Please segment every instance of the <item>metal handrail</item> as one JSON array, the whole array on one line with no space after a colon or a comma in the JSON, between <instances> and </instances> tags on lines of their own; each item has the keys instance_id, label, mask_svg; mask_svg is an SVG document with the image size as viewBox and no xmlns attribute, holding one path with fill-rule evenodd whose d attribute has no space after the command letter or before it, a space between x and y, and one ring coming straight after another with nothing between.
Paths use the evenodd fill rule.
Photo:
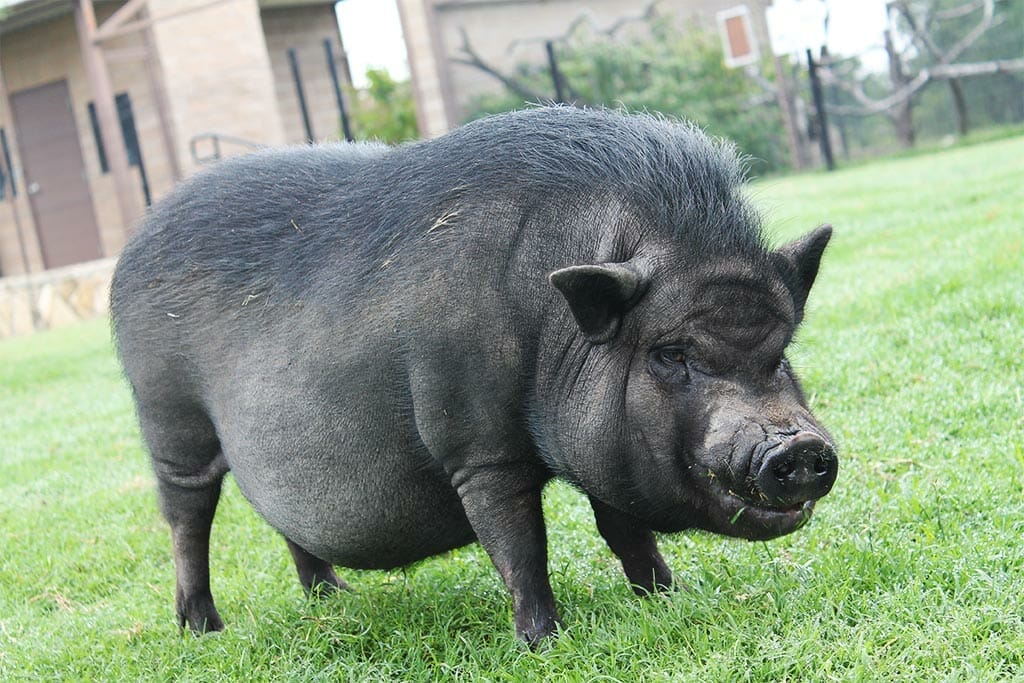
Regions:
<instances>
[{"instance_id":1,"label":"metal handrail","mask_svg":"<svg viewBox=\"0 0 1024 683\"><path fill-rule=\"evenodd\" d=\"M250 140L234 136L211 132L195 134L190 140L190 149L193 160L198 164L212 163L222 158L221 142L241 146L253 150L264 149L267 145ZM206 155L200 155L198 144L208 141L213 145L213 153Z\"/></svg>"}]
</instances>

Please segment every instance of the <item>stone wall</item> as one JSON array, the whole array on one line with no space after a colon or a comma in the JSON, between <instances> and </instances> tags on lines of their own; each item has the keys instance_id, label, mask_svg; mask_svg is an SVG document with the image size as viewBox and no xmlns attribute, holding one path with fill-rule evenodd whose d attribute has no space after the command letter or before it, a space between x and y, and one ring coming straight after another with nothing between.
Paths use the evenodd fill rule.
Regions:
<instances>
[{"instance_id":1,"label":"stone wall","mask_svg":"<svg viewBox=\"0 0 1024 683\"><path fill-rule=\"evenodd\" d=\"M38 273L0 278L0 338L64 326L106 314L108 310L110 282L117 259L104 259Z\"/></svg>"}]
</instances>

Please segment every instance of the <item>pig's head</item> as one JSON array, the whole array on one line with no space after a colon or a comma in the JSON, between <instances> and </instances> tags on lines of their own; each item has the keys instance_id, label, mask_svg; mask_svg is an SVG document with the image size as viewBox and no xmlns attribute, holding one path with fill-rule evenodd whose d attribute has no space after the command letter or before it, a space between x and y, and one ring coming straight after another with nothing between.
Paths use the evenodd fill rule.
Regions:
<instances>
[{"instance_id":1,"label":"pig's head","mask_svg":"<svg viewBox=\"0 0 1024 683\"><path fill-rule=\"evenodd\" d=\"M663 531L697 528L750 539L766 539L789 533L806 522L817 500L829 492L837 476L837 459L832 439L810 413L798 380L784 353L799 323L832 229L823 227L775 251L755 250L742 255L725 251L696 258L680 245L664 244L638 252L626 261L569 266L551 273L550 280L566 300L577 328L563 355L563 373L572 373L572 380L562 379L556 469L592 496Z\"/></svg>"}]
</instances>

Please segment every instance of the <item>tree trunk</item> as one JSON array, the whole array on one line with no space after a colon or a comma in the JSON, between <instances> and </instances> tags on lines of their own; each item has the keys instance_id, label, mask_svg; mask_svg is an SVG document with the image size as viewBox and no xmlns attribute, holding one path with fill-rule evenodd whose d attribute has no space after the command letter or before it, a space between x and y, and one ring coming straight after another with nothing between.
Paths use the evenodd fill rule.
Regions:
<instances>
[{"instance_id":1,"label":"tree trunk","mask_svg":"<svg viewBox=\"0 0 1024 683\"><path fill-rule=\"evenodd\" d=\"M896 129L896 134L901 145L906 148L914 147L915 137L912 115L912 97L908 97L894 106L888 114ZM889 72L894 91L898 91L910 81L903 72L902 63L893 43L891 32L887 30L884 34L885 48L889 61Z\"/></svg>"},{"instance_id":2,"label":"tree trunk","mask_svg":"<svg viewBox=\"0 0 1024 683\"><path fill-rule=\"evenodd\" d=\"M969 131L969 126L966 102L959 78L953 78L949 80L950 91L953 101L958 133L960 137L966 136Z\"/></svg>"},{"instance_id":3,"label":"tree trunk","mask_svg":"<svg viewBox=\"0 0 1024 683\"><path fill-rule=\"evenodd\" d=\"M779 106L787 134L787 139L790 158L794 170L802 170L809 165L807 154L801 139L792 86L783 66L782 59L777 55L773 55L773 64L775 71L777 86L776 92Z\"/></svg>"}]
</instances>

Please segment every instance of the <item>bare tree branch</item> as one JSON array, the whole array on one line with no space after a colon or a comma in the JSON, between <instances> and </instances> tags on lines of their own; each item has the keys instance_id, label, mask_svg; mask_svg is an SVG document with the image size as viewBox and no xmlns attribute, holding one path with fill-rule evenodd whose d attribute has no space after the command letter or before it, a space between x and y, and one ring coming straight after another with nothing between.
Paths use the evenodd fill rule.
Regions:
<instances>
[{"instance_id":1,"label":"bare tree branch","mask_svg":"<svg viewBox=\"0 0 1024 683\"><path fill-rule=\"evenodd\" d=\"M1006 60L993 60L984 62L942 65L931 68L932 79L946 79L973 76L997 74L1001 73L1008 74L1018 73L1024 71L1024 58Z\"/></svg>"},{"instance_id":2,"label":"bare tree branch","mask_svg":"<svg viewBox=\"0 0 1024 683\"><path fill-rule=\"evenodd\" d=\"M473 67L491 76L499 81L510 91L518 95L527 101L538 101L549 99L550 95L537 92L518 79L504 74L495 67L486 62L474 49L471 45L467 33L463 27L459 27L459 31L462 38L460 49L467 57L449 57L450 61Z\"/></svg>"},{"instance_id":3,"label":"bare tree branch","mask_svg":"<svg viewBox=\"0 0 1024 683\"><path fill-rule=\"evenodd\" d=\"M920 23L911 11L906 2L899 2L896 10L901 14L913 33L913 41L935 59L941 62L944 58L941 48L932 38L928 30L929 26L933 24L935 6L934 2L929 5ZM954 110L958 131L962 136L968 134L969 126L966 101L959 78L950 78L948 82L954 106Z\"/></svg>"},{"instance_id":4,"label":"bare tree branch","mask_svg":"<svg viewBox=\"0 0 1024 683\"><path fill-rule=\"evenodd\" d=\"M909 26L913 34L912 40L916 42L935 58L940 60L942 57L941 49L935 43L927 32L920 27L917 20L911 11L906 2L896 2L889 4L902 16ZM931 18L926 15L923 22L923 26L928 26Z\"/></svg>"},{"instance_id":5,"label":"bare tree branch","mask_svg":"<svg viewBox=\"0 0 1024 683\"><path fill-rule=\"evenodd\" d=\"M578 15L569 25L567 29L563 34L539 38L531 38L511 41L506 52L512 52L521 45L550 42L568 42L580 27L587 25L594 34L613 37L623 28L627 25L651 20L658 15L658 7L663 0L651 0L639 14L620 17L606 29L600 29L589 11L585 11Z\"/></svg>"},{"instance_id":6,"label":"bare tree branch","mask_svg":"<svg viewBox=\"0 0 1024 683\"><path fill-rule=\"evenodd\" d=\"M904 86L884 99L874 99L865 93L863 83L859 82L851 83L843 79L837 78L829 69L822 69L820 73L824 82L838 87L849 93L860 103L862 107L856 107L837 105L828 109L840 114L857 115L866 115L887 112L911 97L931 80L932 74L926 70L921 72Z\"/></svg>"},{"instance_id":7,"label":"bare tree branch","mask_svg":"<svg viewBox=\"0 0 1024 683\"><path fill-rule=\"evenodd\" d=\"M983 0L983 7L984 9L982 18L976 26L964 36L965 37L945 53L940 61L943 63L949 63L953 62L966 50L978 40L979 37L993 25L994 13L994 0Z\"/></svg>"},{"instance_id":8,"label":"bare tree branch","mask_svg":"<svg viewBox=\"0 0 1024 683\"><path fill-rule=\"evenodd\" d=\"M829 108L836 113L848 115L865 115L888 112L902 105L934 79L954 79L965 76L996 73L1013 73L1024 70L1018 67L1024 60L999 60L987 62L960 64L952 64L987 31L1003 19L994 15L994 0L975 0L942 13L935 13L931 18L948 17L953 18L962 17L981 9L982 15L977 24L949 50L943 51L928 35L925 28L930 22L927 14L923 22L914 16L908 0L895 0L887 4L888 10L897 12L906 20L912 31L912 39L933 56L937 64L932 67L923 69L915 76L885 98L879 99L872 98L864 91L863 84L851 83L830 67L833 63L826 63L820 74L824 82L841 88L850 94L860 103L860 107L835 105Z\"/></svg>"},{"instance_id":9,"label":"bare tree branch","mask_svg":"<svg viewBox=\"0 0 1024 683\"><path fill-rule=\"evenodd\" d=\"M459 31L462 41L459 49L463 56L448 57L451 62L476 68L499 81L510 91L526 100L535 102L550 99L551 95L535 91L520 79L503 73L496 67L489 63L472 47L465 28L460 26ZM567 42L582 25L587 24L595 34L613 37L624 27L630 24L647 21L657 16L657 8L663 0L651 0L640 14L621 17L605 29L599 29L590 12L583 12L571 23L565 33L558 36L511 41L506 52L511 52L518 46L532 43ZM574 101L580 98L579 93L573 89L571 83L567 83L569 99Z\"/></svg>"},{"instance_id":10,"label":"bare tree branch","mask_svg":"<svg viewBox=\"0 0 1024 683\"><path fill-rule=\"evenodd\" d=\"M944 21L963 17L972 13L984 6L986 0L977 0L957 7L946 10L934 12L933 17L940 21Z\"/></svg>"},{"instance_id":11,"label":"bare tree branch","mask_svg":"<svg viewBox=\"0 0 1024 683\"><path fill-rule=\"evenodd\" d=\"M852 84L836 76L826 69L822 69L821 74L828 84L837 86L854 96L864 106L858 107L836 105L828 108L832 112L847 115L867 115L885 112L914 95L918 91L933 80L941 80L972 76L1024 72L1024 58L1009 60L996 60L984 62L959 64L938 65L929 69L924 69L904 87L883 99L873 99L865 93L861 84Z\"/></svg>"},{"instance_id":12,"label":"bare tree branch","mask_svg":"<svg viewBox=\"0 0 1024 683\"><path fill-rule=\"evenodd\" d=\"M915 17L909 0L893 0L886 5L890 11L896 11L907 22L912 32L912 39L927 50L941 63L950 63L954 61L997 22L994 10L994 0L977 0L941 13L930 14L929 11L934 9L934 2L926 11L922 20ZM927 29L933 20L943 20L947 17L957 18L969 15L979 9L983 9L982 15L977 24L959 41L951 48L944 52L931 39ZM998 21L1003 21L1001 16Z\"/></svg>"}]
</instances>

